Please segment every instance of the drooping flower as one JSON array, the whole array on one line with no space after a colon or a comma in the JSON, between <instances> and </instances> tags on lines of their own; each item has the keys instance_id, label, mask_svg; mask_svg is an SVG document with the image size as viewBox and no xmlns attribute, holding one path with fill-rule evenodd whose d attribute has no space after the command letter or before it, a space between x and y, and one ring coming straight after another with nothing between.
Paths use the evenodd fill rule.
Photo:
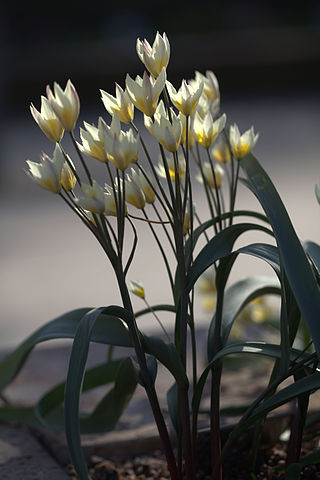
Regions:
<instances>
[{"instance_id":1,"label":"drooping flower","mask_svg":"<svg viewBox=\"0 0 320 480\"><path fill-rule=\"evenodd\" d=\"M145 206L146 201L145 196L141 188L140 187L130 175L127 175L127 178L125 182L125 197L127 202L133 205L137 208L142 210Z\"/></svg>"},{"instance_id":2,"label":"drooping flower","mask_svg":"<svg viewBox=\"0 0 320 480\"><path fill-rule=\"evenodd\" d=\"M131 292L135 295L143 299L145 299L145 292L144 287L142 283L138 281L130 281L128 287L129 291Z\"/></svg>"},{"instance_id":3,"label":"drooping flower","mask_svg":"<svg viewBox=\"0 0 320 480\"><path fill-rule=\"evenodd\" d=\"M34 162L27 160L29 171L26 172L31 179L36 183L42 187L56 194L60 192L62 187L61 182L61 173L63 166L65 160L60 146L57 143L53 155L53 159L44 153L41 156L41 162L39 163Z\"/></svg>"},{"instance_id":4,"label":"drooping flower","mask_svg":"<svg viewBox=\"0 0 320 480\"><path fill-rule=\"evenodd\" d=\"M235 123L234 125L230 127L230 133L229 138L234 157L238 159L244 158L252 149L255 145L258 139L259 135L254 133L254 128L252 127L245 132L241 135L238 127Z\"/></svg>"},{"instance_id":5,"label":"drooping flower","mask_svg":"<svg viewBox=\"0 0 320 480\"><path fill-rule=\"evenodd\" d=\"M64 129L63 125L51 107L46 97L41 96L41 110L40 112L36 109L32 103L31 104L30 109L33 117L43 132L51 141L56 142L60 142L62 138L64 133Z\"/></svg>"},{"instance_id":6,"label":"drooping flower","mask_svg":"<svg viewBox=\"0 0 320 480\"><path fill-rule=\"evenodd\" d=\"M116 82L116 97L114 97L110 94L103 90L100 90L102 100L107 111L113 116L116 111L120 120L125 123L129 123L133 120L134 114L134 106L128 94L127 89L123 90Z\"/></svg>"},{"instance_id":7,"label":"drooping flower","mask_svg":"<svg viewBox=\"0 0 320 480\"><path fill-rule=\"evenodd\" d=\"M104 213L105 209L105 197L103 189L94 179L92 185L82 183L81 188L82 192L82 196L76 199L77 204L82 208L91 212L92 213L100 214Z\"/></svg>"},{"instance_id":8,"label":"drooping flower","mask_svg":"<svg viewBox=\"0 0 320 480\"><path fill-rule=\"evenodd\" d=\"M144 72L143 77L137 76L134 81L127 73L126 80L126 86L129 96L136 107L146 115L153 116L157 107L159 97L165 86L166 78L166 72L164 67L156 80L152 77L148 76L147 72Z\"/></svg>"},{"instance_id":9,"label":"drooping flower","mask_svg":"<svg viewBox=\"0 0 320 480\"><path fill-rule=\"evenodd\" d=\"M48 84L47 89L47 97L50 104L55 113L60 120L64 127L66 131L71 132L74 128L78 118L80 110L80 103L78 95L75 88L69 79L64 91L56 81L54 84L54 95Z\"/></svg>"},{"instance_id":10,"label":"drooping flower","mask_svg":"<svg viewBox=\"0 0 320 480\"><path fill-rule=\"evenodd\" d=\"M226 120L226 115L224 114L220 117L217 120L213 121L212 116L210 112L207 113L203 119L199 115L196 111L193 123L193 131L196 138L199 143L205 148L209 148L215 140L218 135L222 130L225 126Z\"/></svg>"},{"instance_id":11,"label":"drooping flower","mask_svg":"<svg viewBox=\"0 0 320 480\"><path fill-rule=\"evenodd\" d=\"M141 173L143 172L137 172L133 169L131 169L131 175L136 184L138 185L143 192L145 196L145 201L150 204L154 203L155 199L155 189L151 181L148 181L146 177Z\"/></svg>"},{"instance_id":12,"label":"drooping flower","mask_svg":"<svg viewBox=\"0 0 320 480\"><path fill-rule=\"evenodd\" d=\"M191 115L195 108L198 102L202 92L203 88L203 84L202 82L196 85L196 87L194 88L184 80L182 80L182 84L178 92L168 80L166 83L169 93L172 102L175 106L182 114L187 115Z\"/></svg>"},{"instance_id":13,"label":"drooping flower","mask_svg":"<svg viewBox=\"0 0 320 480\"><path fill-rule=\"evenodd\" d=\"M215 183L214 176L212 171L211 164L208 162L203 162L202 166L202 170L204 178L211 188L215 189ZM214 171L217 187L219 188L221 187L224 175L224 171L222 167L218 164L214 166ZM201 173L199 173L196 178L200 183L203 183L203 179Z\"/></svg>"},{"instance_id":14,"label":"drooping flower","mask_svg":"<svg viewBox=\"0 0 320 480\"><path fill-rule=\"evenodd\" d=\"M138 37L137 41L136 46L137 53L140 59L144 64L148 71L156 78L159 76L163 68L166 68L168 64L170 56L170 45L167 37L165 33L161 36L158 31L155 38L152 47L145 38L142 42Z\"/></svg>"}]
</instances>

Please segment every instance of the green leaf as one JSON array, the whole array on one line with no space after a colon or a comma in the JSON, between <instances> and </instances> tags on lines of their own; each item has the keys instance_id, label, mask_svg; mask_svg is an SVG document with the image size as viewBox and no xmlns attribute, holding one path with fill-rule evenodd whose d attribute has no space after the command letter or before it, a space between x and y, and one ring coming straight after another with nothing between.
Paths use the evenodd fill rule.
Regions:
<instances>
[{"instance_id":1,"label":"green leaf","mask_svg":"<svg viewBox=\"0 0 320 480\"><path fill-rule=\"evenodd\" d=\"M0 408L0 422L16 423L20 424L22 423L30 427L39 429L43 428L43 424L39 420L36 415L33 407L15 407L5 406Z\"/></svg>"},{"instance_id":2,"label":"green leaf","mask_svg":"<svg viewBox=\"0 0 320 480\"><path fill-rule=\"evenodd\" d=\"M176 307L172 305L162 304L159 305L151 306L151 308L146 308L137 312L135 312L135 318L137 318L144 315L154 311L154 312L159 311L165 311L175 313L176 311Z\"/></svg>"},{"instance_id":3,"label":"green leaf","mask_svg":"<svg viewBox=\"0 0 320 480\"><path fill-rule=\"evenodd\" d=\"M122 360L117 372L114 386L102 399L90 415L80 419L80 427L82 433L102 433L110 431L114 429L120 417L131 399L137 384L136 378L131 359L130 357Z\"/></svg>"},{"instance_id":4,"label":"green leaf","mask_svg":"<svg viewBox=\"0 0 320 480\"><path fill-rule=\"evenodd\" d=\"M179 413L178 392L178 388L177 383L174 383L167 392L167 401L168 409L171 421L176 433L179 434L179 430L182 428L179 429Z\"/></svg>"},{"instance_id":5,"label":"green leaf","mask_svg":"<svg viewBox=\"0 0 320 480\"><path fill-rule=\"evenodd\" d=\"M280 406L303 394L316 390L320 388L320 373L316 372L284 388L277 392L265 401L253 411L249 418L240 422L236 428L232 432L229 437L230 441L235 439L253 423L258 419L261 418L271 411Z\"/></svg>"},{"instance_id":6,"label":"green leaf","mask_svg":"<svg viewBox=\"0 0 320 480\"><path fill-rule=\"evenodd\" d=\"M193 412L198 412L203 390L207 377L215 362L228 355L235 354L250 354L261 355L279 359L281 358L282 351L280 345L269 344L262 342L242 342L238 343L232 343L225 346L216 354L208 364L202 373L195 387L192 402L192 408ZM299 355L299 359L308 358L309 354L303 354L298 350L291 348L290 351L290 358L293 362Z\"/></svg>"},{"instance_id":7,"label":"green leaf","mask_svg":"<svg viewBox=\"0 0 320 480\"><path fill-rule=\"evenodd\" d=\"M224 298L224 305L222 317L221 336L222 345L225 345L228 339L232 327L237 317L243 308L254 299L265 294L280 294L280 287L278 279L269 277L259 276L252 276L237 282L226 290ZM208 337L208 357L210 360L213 356L212 348L215 322L215 314L210 325Z\"/></svg>"},{"instance_id":8,"label":"green leaf","mask_svg":"<svg viewBox=\"0 0 320 480\"><path fill-rule=\"evenodd\" d=\"M246 210L241 210L239 211L235 211L232 215L231 211L220 216L222 220L230 218L231 216L236 217L240 216L251 217L256 218L269 224L268 218L263 214L257 212ZM203 233L212 226L219 223L219 217L211 219L203 223L194 230L192 238L193 244L193 249L194 249L198 240ZM190 246L191 238L186 243L186 257L190 250Z\"/></svg>"},{"instance_id":9,"label":"green leaf","mask_svg":"<svg viewBox=\"0 0 320 480\"><path fill-rule=\"evenodd\" d=\"M92 309L89 308L81 308L66 313L49 322L37 330L30 336L15 350L0 362L0 391L2 391L15 377L19 372L34 347L38 344L45 341L64 338L72 338L74 337L80 321L83 316ZM96 323L94 331L92 335L91 341L95 342L128 347L132 346L127 326L118 318L112 315L102 314Z\"/></svg>"},{"instance_id":10,"label":"green leaf","mask_svg":"<svg viewBox=\"0 0 320 480\"><path fill-rule=\"evenodd\" d=\"M147 368L149 372L152 383L154 385L156 379L158 367L157 361L155 357L151 355L146 355L146 362ZM146 387L145 383L142 378L141 371L138 361L136 357L131 357L131 359L137 381L142 387Z\"/></svg>"},{"instance_id":11,"label":"green leaf","mask_svg":"<svg viewBox=\"0 0 320 480\"><path fill-rule=\"evenodd\" d=\"M190 270L187 287L188 292L192 289L197 280L206 269L218 260L226 256L231 253L234 244L241 234L251 230L257 230L262 231L270 235L273 235L271 231L267 228L257 224L247 223L242 223L240 224L236 224L229 227L220 232L208 242L195 259L193 264Z\"/></svg>"},{"instance_id":12,"label":"green leaf","mask_svg":"<svg viewBox=\"0 0 320 480\"><path fill-rule=\"evenodd\" d=\"M86 480L90 479L81 447L79 413L79 404L80 394L84 377L84 372L88 354L89 346L96 322L103 313L108 313L117 315L128 321L132 318L131 313L120 307L102 307L91 310L84 315L79 324L74 340L70 357L65 393L65 425L67 441L72 462L77 472L81 479ZM114 400L116 393L116 386L112 394L109 393L101 403L103 403L103 411L106 412L105 406L114 403L115 409L108 420L112 423L112 419L116 422L119 417L119 409L127 404L127 395L130 395L132 386L126 376L120 380L120 389L117 390L117 399L119 406ZM134 373L131 361L128 359L124 361L126 369L131 368L133 377ZM101 409L101 405L98 405L93 415L99 416ZM126 386L129 382L130 387L128 393ZM121 393L125 395L121 401ZM108 416L111 411L107 411Z\"/></svg>"},{"instance_id":13,"label":"green leaf","mask_svg":"<svg viewBox=\"0 0 320 480\"><path fill-rule=\"evenodd\" d=\"M169 370L174 377L178 385L183 388L188 388L188 379L185 372L182 362L176 347L173 343L166 343L161 339L157 337L141 334L141 339L143 348L145 352L155 356L160 362L163 365Z\"/></svg>"},{"instance_id":14,"label":"green leaf","mask_svg":"<svg viewBox=\"0 0 320 480\"><path fill-rule=\"evenodd\" d=\"M42 424L42 425L51 430L60 431L64 425L64 415L62 405L64 400L65 382L61 382L45 394L39 401L35 407L35 412ZM118 369L123 359L118 359L110 362L98 365L86 371L85 373L82 390L84 392L105 384L111 383L115 380ZM55 414L52 419L52 412L56 413Z\"/></svg>"},{"instance_id":15,"label":"green leaf","mask_svg":"<svg viewBox=\"0 0 320 480\"><path fill-rule=\"evenodd\" d=\"M315 269L319 279L320 275L320 246L314 242L309 241L305 243L305 249L315 268Z\"/></svg>"},{"instance_id":16,"label":"green leaf","mask_svg":"<svg viewBox=\"0 0 320 480\"><path fill-rule=\"evenodd\" d=\"M293 227L287 212L273 184L267 174L253 155L250 154L241 160L241 166L246 173L255 194L266 213L272 226L277 242L281 258L287 277L289 283L300 309L302 315L307 325L313 340L316 351L320 356L320 331L319 327L320 309L320 295L317 283L305 253Z\"/></svg>"},{"instance_id":17,"label":"green leaf","mask_svg":"<svg viewBox=\"0 0 320 480\"><path fill-rule=\"evenodd\" d=\"M302 467L303 468L309 465L316 464L320 462L320 449L313 451L300 459L300 463Z\"/></svg>"},{"instance_id":18,"label":"green leaf","mask_svg":"<svg viewBox=\"0 0 320 480\"><path fill-rule=\"evenodd\" d=\"M300 463L292 463L286 470L284 479L287 480L298 480L300 479L301 467L302 467Z\"/></svg>"}]
</instances>

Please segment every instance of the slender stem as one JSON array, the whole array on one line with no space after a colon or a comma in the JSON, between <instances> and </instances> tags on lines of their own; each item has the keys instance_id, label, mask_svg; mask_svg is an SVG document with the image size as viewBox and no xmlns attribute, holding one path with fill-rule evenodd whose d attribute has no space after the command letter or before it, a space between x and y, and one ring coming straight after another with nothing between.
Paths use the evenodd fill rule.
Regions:
<instances>
[{"instance_id":1,"label":"slender stem","mask_svg":"<svg viewBox=\"0 0 320 480\"><path fill-rule=\"evenodd\" d=\"M212 369L211 397L210 418L211 455L212 469L212 480L222 480L222 466L217 470L215 470L216 463L220 461L221 453L220 421L220 391L222 368L222 362L219 361L215 363ZM221 329L224 293L223 289L218 289L216 313L213 347L213 356L216 355L221 348Z\"/></svg>"},{"instance_id":2,"label":"slender stem","mask_svg":"<svg viewBox=\"0 0 320 480\"><path fill-rule=\"evenodd\" d=\"M148 223L150 229L153 235L161 253L164 261L169 279L170 284L172 293L174 297L174 282L169 263L166 255L162 245L158 237L156 232L151 223ZM143 208L143 214L148 221L148 217L146 212Z\"/></svg>"},{"instance_id":3,"label":"slender stem","mask_svg":"<svg viewBox=\"0 0 320 480\"><path fill-rule=\"evenodd\" d=\"M73 131L71 131L70 134L72 141L73 144L77 152L81 162L89 181L92 186L93 184L93 183L91 175L89 170L85 162L82 154L75 139Z\"/></svg>"},{"instance_id":4,"label":"slender stem","mask_svg":"<svg viewBox=\"0 0 320 480\"><path fill-rule=\"evenodd\" d=\"M239 176L240 162L238 159L237 161L236 175L235 177L232 195L231 202L231 209L230 207L231 215L229 221L229 225L232 225L233 221L233 216L235 207L235 203L237 191L238 180Z\"/></svg>"},{"instance_id":5,"label":"slender stem","mask_svg":"<svg viewBox=\"0 0 320 480\"><path fill-rule=\"evenodd\" d=\"M61 142L58 142L65 159L69 167L73 173L77 180L80 187L81 187L81 180L76 170L69 157L64 150L61 144Z\"/></svg>"},{"instance_id":6,"label":"slender stem","mask_svg":"<svg viewBox=\"0 0 320 480\"><path fill-rule=\"evenodd\" d=\"M215 190L217 206L217 212L219 219L219 225L221 231L222 229L222 225L221 216L222 212L220 198L219 190L215 172L212 160L210 155L209 148L206 149L209 162L210 166L213 177Z\"/></svg>"},{"instance_id":7,"label":"slender stem","mask_svg":"<svg viewBox=\"0 0 320 480\"><path fill-rule=\"evenodd\" d=\"M162 197L166 204L166 205L172 215L173 209L162 186L154 166L152 160L146 147L145 143L140 134L139 139L142 146L148 161L150 167L156 181L159 189L161 193ZM134 128L137 133L139 131L133 122L131 122L132 127Z\"/></svg>"},{"instance_id":8,"label":"slender stem","mask_svg":"<svg viewBox=\"0 0 320 480\"><path fill-rule=\"evenodd\" d=\"M153 202L152 206L162 226L167 238L170 245L175 256L176 256L175 248L174 247L172 240L169 234L165 224L162 220L161 216L157 208Z\"/></svg>"},{"instance_id":9,"label":"slender stem","mask_svg":"<svg viewBox=\"0 0 320 480\"><path fill-rule=\"evenodd\" d=\"M175 211L174 207L176 202L175 201L175 197L171 178L167 161L163 147L159 142L159 146L163 163L164 168L166 176L168 186L172 204L172 213L173 217L175 215Z\"/></svg>"},{"instance_id":10,"label":"slender stem","mask_svg":"<svg viewBox=\"0 0 320 480\"><path fill-rule=\"evenodd\" d=\"M148 369L144 352L141 344L138 330L134 316L130 298L121 266L117 266L119 267L115 270L117 277L124 308L125 308L132 313L132 321L128 322L129 331L141 371L141 375L144 383L146 392L149 400L162 442L170 474L171 480L179 480L176 462L172 448L168 432L160 407L157 395Z\"/></svg>"},{"instance_id":11,"label":"slender stem","mask_svg":"<svg viewBox=\"0 0 320 480\"><path fill-rule=\"evenodd\" d=\"M146 305L150 311L156 319L164 333L169 343L171 341L170 337L167 331L159 317L156 313L152 307L147 301L144 297L144 301Z\"/></svg>"},{"instance_id":12,"label":"slender stem","mask_svg":"<svg viewBox=\"0 0 320 480\"><path fill-rule=\"evenodd\" d=\"M208 191L208 186L203 170L201 160L199 149L199 145L197 142L196 146L198 159L197 160L198 167L199 167L203 183L208 204L212 220L213 218L214 220L215 216L212 204L210 198L209 189ZM213 227L216 234L218 233L218 229L217 228L216 223L214 223Z\"/></svg>"},{"instance_id":13,"label":"slender stem","mask_svg":"<svg viewBox=\"0 0 320 480\"><path fill-rule=\"evenodd\" d=\"M126 276L131 264L133 260L137 245L138 241L138 237L136 229L133 223L129 217L127 215L127 218L133 230L134 236L133 245L128 259L124 270L124 276Z\"/></svg>"},{"instance_id":14,"label":"slender stem","mask_svg":"<svg viewBox=\"0 0 320 480\"><path fill-rule=\"evenodd\" d=\"M144 177L147 181L150 186L154 192L156 197L159 201L162 207L165 212L168 219L170 219L170 215L168 211L168 209L166 205L154 187L154 186L149 178L147 174L141 165L137 162L136 164L138 168L141 172Z\"/></svg>"}]
</instances>

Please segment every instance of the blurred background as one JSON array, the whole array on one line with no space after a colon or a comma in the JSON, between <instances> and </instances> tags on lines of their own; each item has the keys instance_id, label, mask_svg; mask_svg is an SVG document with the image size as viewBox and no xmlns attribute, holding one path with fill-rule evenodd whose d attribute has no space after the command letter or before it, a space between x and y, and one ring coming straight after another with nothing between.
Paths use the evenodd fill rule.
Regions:
<instances>
[{"instance_id":1,"label":"blurred background","mask_svg":"<svg viewBox=\"0 0 320 480\"><path fill-rule=\"evenodd\" d=\"M168 68L168 78L178 88L182 78L192 78L195 71L214 70L220 83L222 111L226 112L229 124L236 122L242 132L252 125L261 134L254 152L275 183L301 239L319 241L319 209L314 194L315 184L320 182L319 142L320 124L320 6L319 0L295 1L230 1L192 2L130 3L122 2L122 7L106 2L85 3L57 2L2 2L0 8L0 51L2 66L0 78L1 134L0 216L1 271L0 347L5 348L16 345L35 328L65 311L81 306L98 306L119 303L119 294L108 263L96 242L60 200L32 183L24 173L26 158L37 162L41 151L52 154L53 146L41 132L31 116L29 106L32 101L39 110L40 96L45 94L46 85L57 81L64 87L69 77L76 87L81 101L80 125L83 121L96 122L99 115L109 118L100 99L99 88L114 94L114 81L123 87L126 72L133 76L143 73L143 66L135 52L136 37L146 38L152 44L156 31L167 33L171 46L171 58ZM141 224L139 247L129 278L144 282L149 303L167 303L169 299L165 276L160 260L154 259L152 239L146 226ZM254 208L255 204L251 195L242 188L239 192L238 206ZM237 274L240 278L250 271L261 271L261 266L246 261L245 272L240 261ZM153 319L146 319L143 328L154 328ZM199 322L208 318L199 313ZM91 168L95 161L87 160Z\"/></svg>"}]
</instances>

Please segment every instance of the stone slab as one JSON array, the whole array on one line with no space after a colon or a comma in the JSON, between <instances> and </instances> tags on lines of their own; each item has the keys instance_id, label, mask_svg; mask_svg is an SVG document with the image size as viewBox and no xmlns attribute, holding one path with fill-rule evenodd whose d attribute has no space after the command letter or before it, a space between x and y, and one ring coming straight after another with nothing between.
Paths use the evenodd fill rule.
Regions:
<instances>
[{"instance_id":1,"label":"stone slab","mask_svg":"<svg viewBox=\"0 0 320 480\"><path fill-rule=\"evenodd\" d=\"M0 476L1 480L67 480L70 478L62 469L58 464L45 449L28 430L5 425L0 425Z\"/></svg>"}]
</instances>

